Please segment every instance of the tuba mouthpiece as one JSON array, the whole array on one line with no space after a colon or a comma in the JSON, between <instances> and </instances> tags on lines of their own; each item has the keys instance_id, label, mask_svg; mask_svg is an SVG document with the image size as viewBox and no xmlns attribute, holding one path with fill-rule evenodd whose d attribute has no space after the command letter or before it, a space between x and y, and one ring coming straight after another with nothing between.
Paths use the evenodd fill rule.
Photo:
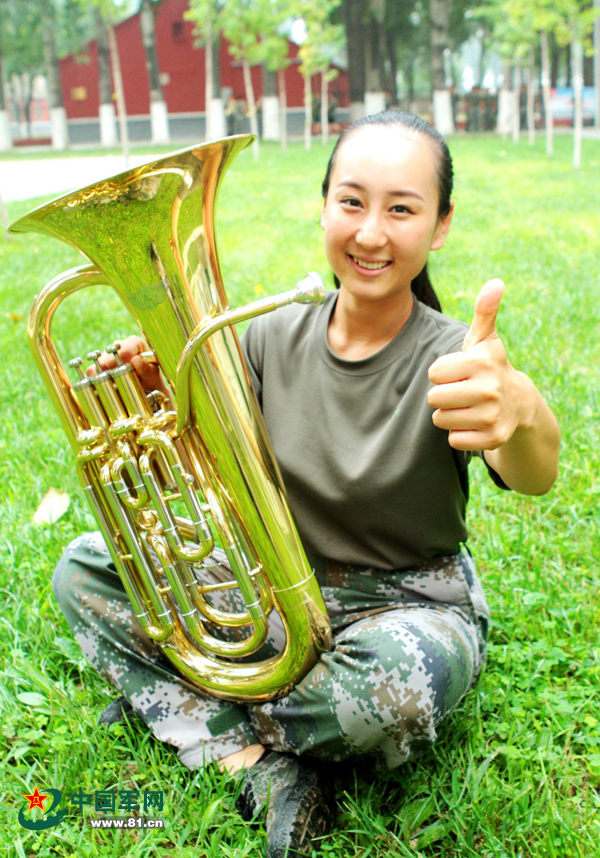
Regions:
<instances>
[{"instance_id":1,"label":"tuba mouthpiece","mask_svg":"<svg viewBox=\"0 0 600 858\"><path fill-rule=\"evenodd\" d=\"M315 272L310 272L301 280L296 285L293 290L294 298L294 302L305 304L312 303L316 305L324 303L325 299L325 290L323 282L319 274Z\"/></svg>"}]
</instances>

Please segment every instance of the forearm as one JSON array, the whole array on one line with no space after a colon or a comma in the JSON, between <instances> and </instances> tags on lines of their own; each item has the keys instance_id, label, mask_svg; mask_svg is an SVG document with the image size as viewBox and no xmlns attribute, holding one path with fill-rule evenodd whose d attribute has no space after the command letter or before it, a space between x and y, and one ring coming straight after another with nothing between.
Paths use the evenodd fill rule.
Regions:
<instances>
[{"instance_id":1,"label":"forearm","mask_svg":"<svg viewBox=\"0 0 600 858\"><path fill-rule=\"evenodd\" d=\"M518 373L519 380L518 389L522 414L520 424L510 439L506 443L494 450L485 450L484 457L487 462L511 489L524 494L541 495L549 491L558 476L558 465L560 438L560 432L556 418L531 380L522 373Z\"/></svg>"}]
</instances>

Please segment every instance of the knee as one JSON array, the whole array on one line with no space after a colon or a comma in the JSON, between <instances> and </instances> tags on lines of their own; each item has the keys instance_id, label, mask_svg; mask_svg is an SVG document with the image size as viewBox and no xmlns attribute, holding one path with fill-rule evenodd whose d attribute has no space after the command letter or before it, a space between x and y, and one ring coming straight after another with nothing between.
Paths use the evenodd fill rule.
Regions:
<instances>
[{"instance_id":1,"label":"knee","mask_svg":"<svg viewBox=\"0 0 600 858\"><path fill-rule=\"evenodd\" d=\"M75 578L77 569L67 547L54 570L52 581L52 588L56 599L63 611L68 600L69 594L73 592L73 579Z\"/></svg>"},{"instance_id":2,"label":"knee","mask_svg":"<svg viewBox=\"0 0 600 858\"><path fill-rule=\"evenodd\" d=\"M90 533L78 537L67 546L53 573L52 586L55 597L63 613L67 616L73 612L80 613L78 607L81 602L81 597L99 577L116 574L100 535L95 533Z\"/></svg>"}]
</instances>

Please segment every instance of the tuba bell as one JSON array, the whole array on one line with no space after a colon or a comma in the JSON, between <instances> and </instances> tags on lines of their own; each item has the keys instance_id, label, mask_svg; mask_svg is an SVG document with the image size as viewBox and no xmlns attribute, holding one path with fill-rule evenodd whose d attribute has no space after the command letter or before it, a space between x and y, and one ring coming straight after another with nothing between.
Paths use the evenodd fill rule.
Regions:
<instances>
[{"instance_id":1,"label":"tuba bell","mask_svg":"<svg viewBox=\"0 0 600 858\"><path fill-rule=\"evenodd\" d=\"M156 643L184 677L216 697L244 702L269 700L287 694L330 646L331 628L319 587L305 555L286 502L285 492L233 325L293 302L322 304L325 291L318 275L310 274L289 292L230 311L224 291L215 243L215 205L221 181L233 158L254 139L241 135L182 150L59 198L29 213L11 226L11 233L34 231L60 239L79 249L91 262L58 275L36 296L27 325L32 352L75 455L78 475L118 573L144 632ZM84 287L111 285L138 324L173 394L174 408L162 393L146 394L130 364L86 378L79 368L81 357L70 361L80 378L72 382L54 347L51 334L52 317L63 300ZM226 552L232 580L207 584L196 574L217 545ZM270 611L277 610L287 635L283 650L267 659L252 660L267 638ZM227 612L213 604L216 593L233 589L243 602L243 611ZM233 641L216 635L222 625L233 629Z\"/></svg>"}]
</instances>

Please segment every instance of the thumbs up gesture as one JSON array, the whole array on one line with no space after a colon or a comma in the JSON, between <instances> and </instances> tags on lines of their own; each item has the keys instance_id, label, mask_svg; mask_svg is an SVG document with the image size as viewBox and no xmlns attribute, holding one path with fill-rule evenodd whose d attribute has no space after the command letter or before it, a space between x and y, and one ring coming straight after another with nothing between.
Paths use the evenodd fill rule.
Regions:
<instances>
[{"instance_id":1,"label":"thumbs up gesture","mask_svg":"<svg viewBox=\"0 0 600 858\"><path fill-rule=\"evenodd\" d=\"M461 352L444 355L434 362L429 369L429 377L434 386L428 393L428 404L436 409L431 417L435 425L449 431L449 443L453 448L461 450L495 450L511 439L521 422L523 406L521 375L509 363L505 349L496 331L496 319L504 289L504 282L494 278L484 285L476 300L473 321L466 335Z\"/></svg>"}]
</instances>

